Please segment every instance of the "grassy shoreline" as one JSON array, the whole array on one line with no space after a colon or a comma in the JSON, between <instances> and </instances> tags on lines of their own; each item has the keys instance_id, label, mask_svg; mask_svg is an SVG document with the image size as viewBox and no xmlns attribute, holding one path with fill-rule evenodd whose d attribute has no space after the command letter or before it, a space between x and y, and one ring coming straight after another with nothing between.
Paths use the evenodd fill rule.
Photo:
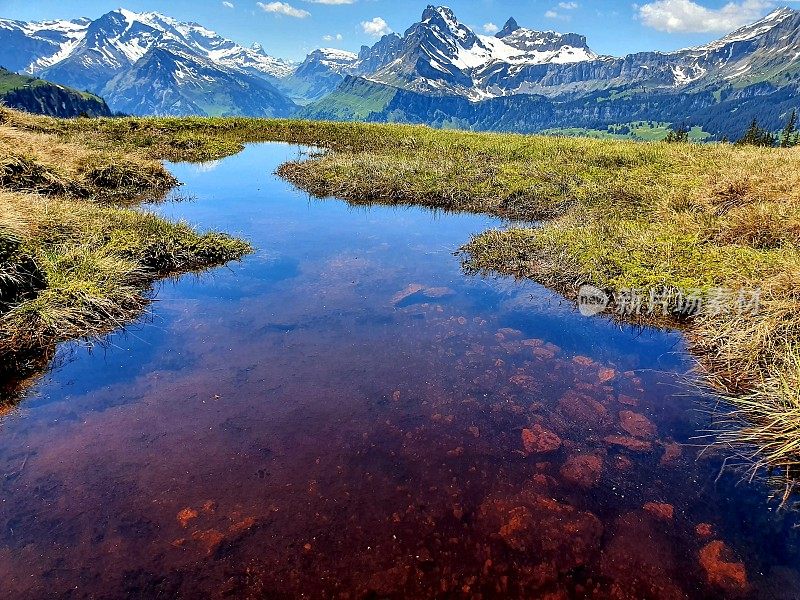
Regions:
<instances>
[{"instance_id":1,"label":"grassy shoreline","mask_svg":"<svg viewBox=\"0 0 800 600\"><path fill-rule=\"evenodd\" d=\"M282 141L323 147L333 151L311 160L283 165L278 174L316 196L337 196L356 204L380 203L422 205L443 210L477 212L518 220L543 222L540 227L519 227L482 233L466 243L462 252L467 270L532 278L573 298L582 284L591 284L618 296L621 290L636 289L666 294L669 315L658 320L666 325L675 324L682 293L709 297L717 290L761 290L758 314L708 313L681 322L692 350L701 363L704 381L723 393L735 411L724 418L736 426L718 439L737 453L756 447L755 462L779 467L789 487L800 466L800 150L745 148L722 145L673 144L442 131L425 127L244 119L111 119L63 121L5 112L6 126L19 131L54 136L66 144L80 142L98 153L121 152L150 159L213 160L238 152L245 142Z\"/></svg>"},{"instance_id":2,"label":"grassy shoreline","mask_svg":"<svg viewBox=\"0 0 800 600\"><path fill-rule=\"evenodd\" d=\"M0 371L22 378L42 368L42 356L50 356L56 344L72 339L101 336L137 318L150 302L149 289L156 279L213 266L237 259L251 251L247 243L219 233L198 233L186 224L170 222L148 212L132 208L136 203L160 198L178 183L160 163L136 151L94 148L87 137L72 139L10 125L8 120L26 115L0 110L0 175Z\"/></svg>"}]
</instances>

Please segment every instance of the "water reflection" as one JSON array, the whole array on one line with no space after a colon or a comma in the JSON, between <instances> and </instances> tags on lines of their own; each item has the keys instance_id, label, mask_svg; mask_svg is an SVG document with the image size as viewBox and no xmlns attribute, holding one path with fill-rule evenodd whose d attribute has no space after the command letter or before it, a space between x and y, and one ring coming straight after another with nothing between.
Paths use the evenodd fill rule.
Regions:
<instances>
[{"instance_id":1,"label":"water reflection","mask_svg":"<svg viewBox=\"0 0 800 600\"><path fill-rule=\"evenodd\" d=\"M762 492L718 476L719 458L687 445L705 419L683 377L688 367L679 334L622 327L601 319L584 319L556 296L533 284L465 277L453 252L472 234L497 224L489 218L390 208L354 209L339 201L310 201L271 174L298 150L276 144L253 147L208 171L180 164L172 167L196 202L162 204L153 209L172 218L245 235L260 250L241 264L159 285L150 316L92 352L77 344L61 348L62 362L30 391L20 409L3 418L1 428L0 581L7 597L78 596L308 596L317 597L494 596L624 598L798 597L798 537L790 519L764 507Z\"/></svg>"}]
</instances>

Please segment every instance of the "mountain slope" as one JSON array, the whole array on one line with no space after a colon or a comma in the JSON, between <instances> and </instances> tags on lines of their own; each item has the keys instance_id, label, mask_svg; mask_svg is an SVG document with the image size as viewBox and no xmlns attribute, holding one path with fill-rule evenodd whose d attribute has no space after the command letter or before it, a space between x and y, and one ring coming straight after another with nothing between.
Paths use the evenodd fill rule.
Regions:
<instances>
[{"instance_id":1,"label":"mountain slope","mask_svg":"<svg viewBox=\"0 0 800 600\"><path fill-rule=\"evenodd\" d=\"M34 113L65 118L75 117L80 115L95 116L111 116L111 112L103 99L91 94L82 92L32 77L16 74L0 67L0 103L12 108Z\"/></svg>"},{"instance_id":2,"label":"mountain slope","mask_svg":"<svg viewBox=\"0 0 800 600\"><path fill-rule=\"evenodd\" d=\"M229 116L284 117L294 112L296 106L266 80L229 69L224 69L201 56L191 53L179 44L162 43L151 48L131 66L118 74L104 86L103 93L115 99L115 106L121 111L136 115L158 115L187 116L192 115Z\"/></svg>"},{"instance_id":3,"label":"mountain slope","mask_svg":"<svg viewBox=\"0 0 800 600\"><path fill-rule=\"evenodd\" d=\"M769 130L780 130L790 112L800 104L798 86L778 87L760 84L740 89L731 89L721 93L711 90L686 93L655 90L646 93L630 94L621 89L601 90L570 98L555 99L540 95L523 94L491 98L478 102L456 95L433 95L395 87L361 78L348 77L332 94L304 108L296 116L308 119L426 124L436 127L523 133L534 133L546 130L578 128L604 130L610 126L641 121L650 121L696 125L717 138L725 136L734 139L740 137L754 117Z\"/></svg>"},{"instance_id":4,"label":"mountain slope","mask_svg":"<svg viewBox=\"0 0 800 600\"><path fill-rule=\"evenodd\" d=\"M34 23L0 20L0 55L12 69L33 73L58 83L104 95L114 110L138 112L147 110L157 114L229 114L259 116L291 113L294 104L273 84L295 71L292 63L271 57L258 47L245 48L196 23L182 23L156 12L138 13L119 8L93 20L60 21ZM169 64L175 69L172 73L165 72ZM157 86L154 95L148 84ZM174 55L169 59L163 52ZM202 79L193 76L202 73Z\"/></svg>"},{"instance_id":5,"label":"mountain slope","mask_svg":"<svg viewBox=\"0 0 800 600\"><path fill-rule=\"evenodd\" d=\"M362 81L346 80L329 96L306 107L301 113L305 117L346 118L426 123L437 126L498 130L538 131L544 129L580 127L604 129L610 125L643 120L701 125L717 136L738 136L754 116L770 128L777 128L794 106L800 81L800 12L789 9L777 10L758 22L734 32L711 44L672 52L642 52L622 57L597 56L588 46L584 36L524 29L512 18L493 39L478 35L459 23L450 9L428 6L421 21L401 36L388 37L371 49L362 50L353 73L362 76ZM362 67L371 59L372 73Z\"/></svg>"},{"instance_id":6,"label":"mountain slope","mask_svg":"<svg viewBox=\"0 0 800 600\"><path fill-rule=\"evenodd\" d=\"M345 76L357 72L359 58L356 54L334 49L324 48L311 52L292 74L282 80L278 85L292 98L302 103L318 100L331 92L343 81Z\"/></svg>"},{"instance_id":7,"label":"mountain slope","mask_svg":"<svg viewBox=\"0 0 800 600\"><path fill-rule=\"evenodd\" d=\"M29 23L4 19L0 19L0 64L12 71L34 73L66 57L84 37L90 20L86 19L52 21Z\"/></svg>"}]
</instances>

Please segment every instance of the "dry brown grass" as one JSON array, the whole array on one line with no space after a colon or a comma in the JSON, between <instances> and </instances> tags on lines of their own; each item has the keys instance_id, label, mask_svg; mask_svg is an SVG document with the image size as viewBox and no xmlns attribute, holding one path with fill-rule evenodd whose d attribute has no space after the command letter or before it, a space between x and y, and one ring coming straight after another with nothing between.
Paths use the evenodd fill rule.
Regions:
<instances>
[{"instance_id":1,"label":"dry brown grass","mask_svg":"<svg viewBox=\"0 0 800 600\"><path fill-rule=\"evenodd\" d=\"M66 195L97 200L103 200L138 197L142 199L158 198L177 183L159 162L136 154L92 149L79 144L62 142L55 135L25 131L0 125L0 187L11 190L31 192L50 195Z\"/></svg>"}]
</instances>

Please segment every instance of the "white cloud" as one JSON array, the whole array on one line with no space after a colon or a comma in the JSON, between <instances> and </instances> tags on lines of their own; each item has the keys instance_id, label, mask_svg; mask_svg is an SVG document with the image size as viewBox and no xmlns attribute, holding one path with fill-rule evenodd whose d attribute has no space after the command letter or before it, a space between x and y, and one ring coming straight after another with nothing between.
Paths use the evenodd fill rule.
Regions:
<instances>
[{"instance_id":1,"label":"white cloud","mask_svg":"<svg viewBox=\"0 0 800 600\"><path fill-rule=\"evenodd\" d=\"M305 0L306 2L319 4L332 5L342 5L353 4L357 0Z\"/></svg>"},{"instance_id":2,"label":"white cloud","mask_svg":"<svg viewBox=\"0 0 800 600\"><path fill-rule=\"evenodd\" d=\"M559 8L563 9L564 10L574 10L578 8L579 8L579 6L578 2L571 1L569 2L561 2L558 4Z\"/></svg>"},{"instance_id":3,"label":"white cloud","mask_svg":"<svg viewBox=\"0 0 800 600\"><path fill-rule=\"evenodd\" d=\"M231 9L235 8L234 4L231 2L227 1L223 1L222 4L225 7Z\"/></svg>"},{"instance_id":4,"label":"white cloud","mask_svg":"<svg viewBox=\"0 0 800 600\"><path fill-rule=\"evenodd\" d=\"M386 21L380 17L376 17L371 20L362 22L361 25L363 32L373 37L381 37L392 32Z\"/></svg>"},{"instance_id":5,"label":"white cloud","mask_svg":"<svg viewBox=\"0 0 800 600\"><path fill-rule=\"evenodd\" d=\"M305 10L296 8L288 3L276 1L267 3L257 2L257 6L266 12L276 14L302 19L310 16L309 12Z\"/></svg>"},{"instance_id":6,"label":"white cloud","mask_svg":"<svg viewBox=\"0 0 800 600\"><path fill-rule=\"evenodd\" d=\"M690 0L658 0L638 7L638 16L643 24L654 29L671 33L679 32L694 33L729 32L757 20L763 16L764 12L775 5L771 0L743 0L730 2L719 8L708 8Z\"/></svg>"},{"instance_id":7,"label":"white cloud","mask_svg":"<svg viewBox=\"0 0 800 600\"><path fill-rule=\"evenodd\" d=\"M500 29L497 25L491 22L488 22L482 26L483 31L488 34L493 34L497 33Z\"/></svg>"},{"instance_id":8,"label":"white cloud","mask_svg":"<svg viewBox=\"0 0 800 600\"><path fill-rule=\"evenodd\" d=\"M544 16L549 19L564 20L570 20L571 17L568 15L564 15L552 9L545 12Z\"/></svg>"},{"instance_id":9,"label":"white cloud","mask_svg":"<svg viewBox=\"0 0 800 600\"><path fill-rule=\"evenodd\" d=\"M324 35L322 39L327 42L334 41L341 41L343 38L342 34L337 34L333 35Z\"/></svg>"}]
</instances>

